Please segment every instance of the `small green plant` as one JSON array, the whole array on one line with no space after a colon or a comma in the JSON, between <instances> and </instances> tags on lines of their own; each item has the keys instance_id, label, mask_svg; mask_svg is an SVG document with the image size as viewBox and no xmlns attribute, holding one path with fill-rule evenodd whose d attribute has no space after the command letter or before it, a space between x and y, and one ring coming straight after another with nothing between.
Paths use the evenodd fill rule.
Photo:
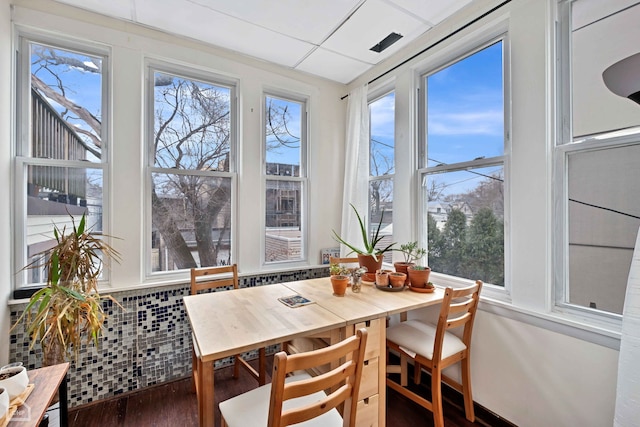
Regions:
<instances>
[{"instance_id":1,"label":"small green plant","mask_svg":"<svg viewBox=\"0 0 640 427\"><path fill-rule=\"evenodd\" d=\"M349 268L346 267L340 264L332 263L334 264L330 264L330 274L333 275L344 275L349 274Z\"/></svg>"},{"instance_id":2,"label":"small green plant","mask_svg":"<svg viewBox=\"0 0 640 427\"><path fill-rule=\"evenodd\" d=\"M357 217L362 237L362 247L360 247L356 244L349 243L344 240L333 229L334 239L348 247L352 251L349 253L355 253L363 255L370 255L378 262L378 256L382 255L386 252L393 250L394 243L392 243L383 248L376 248L376 245L385 237L380 235L380 231L384 215L384 210L382 211L380 219L375 232L370 239L366 224L362 219L354 205L350 204L354 211Z\"/></svg>"},{"instance_id":3,"label":"small green plant","mask_svg":"<svg viewBox=\"0 0 640 427\"><path fill-rule=\"evenodd\" d=\"M402 252L404 257L404 262L411 263L420 259L427 253L426 249L418 247L418 241L413 241L400 246L400 252Z\"/></svg>"}]
</instances>

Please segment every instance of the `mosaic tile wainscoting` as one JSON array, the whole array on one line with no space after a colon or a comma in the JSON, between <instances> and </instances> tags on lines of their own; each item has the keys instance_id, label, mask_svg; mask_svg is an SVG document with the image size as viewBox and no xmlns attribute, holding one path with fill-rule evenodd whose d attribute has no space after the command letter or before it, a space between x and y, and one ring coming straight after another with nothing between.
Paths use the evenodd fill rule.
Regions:
<instances>
[{"instance_id":1,"label":"mosaic tile wainscoting","mask_svg":"<svg viewBox=\"0 0 640 427\"><path fill-rule=\"evenodd\" d=\"M103 304L109 317L98 347L91 344L80 349L77 362L72 362L69 374L68 393L70 407L76 406L171 380L191 375L191 347L190 328L182 300L189 292L189 284L183 284L109 293L122 307L108 299ZM328 276L328 267L240 277L240 287L260 286L291 281ZM20 361L30 370L41 366L42 355L39 344L29 351L30 340L23 328L19 327L10 332L10 361ZM13 325L24 309L25 304L12 306L11 319ZM229 365L232 358L216 361L216 367ZM257 357L257 351L243 355L249 359ZM266 349L271 354L279 349L275 346Z\"/></svg>"}]
</instances>

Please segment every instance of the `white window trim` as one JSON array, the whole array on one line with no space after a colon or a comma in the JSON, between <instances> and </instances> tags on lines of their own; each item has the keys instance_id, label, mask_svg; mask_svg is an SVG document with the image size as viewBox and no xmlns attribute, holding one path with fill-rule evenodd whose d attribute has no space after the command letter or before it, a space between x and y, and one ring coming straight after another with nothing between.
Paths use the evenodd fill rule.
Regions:
<instances>
[{"instance_id":1,"label":"white window trim","mask_svg":"<svg viewBox=\"0 0 640 427\"><path fill-rule=\"evenodd\" d=\"M35 165L97 169L102 171L102 228L106 239L110 242L111 219L110 188L111 154L111 108L112 102L111 89L111 49L104 45L36 30L16 24L14 34L16 58L15 77L16 96L13 104L17 106L12 150L14 186L13 229L22 231L14 234L12 259L15 271L13 283L13 290L27 289L39 287L39 284L27 284L26 273L23 269L27 263L27 192L25 172L27 166ZM30 73L30 64L29 47L31 43L46 45L65 50L75 51L88 55L101 57L102 61L101 124L102 150L101 162L83 162L70 160L33 158L29 155L31 140L31 84L25 73ZM105 269L98 284L100 288L108 286L110 275L109 269Z\"/></svg>"},{"instance_id":2,"label":"white window trim","mask_svg":"<svg viewBox=\"0 0 640 427\"><path fill-rule=\"evenodd\" d=\"M567 162L569 154L607 148L638 144L639 133L629 134L616 131L574 140L572 119L571 74L571 3L575 0L557 0L557 10L555 35L556 39L556 60L555 77L561 90L555 90L556 113L555 140L552 156L553 173L555 184L552 190L553 196L553 237L551 311L557 315L569 320L578 322L596 330L611 331L619 338L622 325L622 315L565 302L568 282L568 197Z\"/></svg>"},{"instance_id":3,"label":"white window trim","mask_svg":"<svg viewBox=\"0 0 640 427\"><path fill-rule=\"evenodd\" d=\"M165 173L227 178L231 179L231 212L232 223L230 232L231 244L230 254L232 262L236 262L238 256L237 241L238 236L237 229L238 217L237 213L238 183L237 175L239 111L237 99L239 80L196 68L170 62L146 57L145 62L145 103L144 112L145 125L143 166L144 186L144 209L142 241L143 249L145 282L152 283L184 281L185 270L152 271L151 260L152 243L151 234L152 229L151 182L153 173ZM156 167L153 163L155 156L150 142L154 135L154 72L167 73L178 77L200 81L213 85L225 87L230 90L231 135L230 142L230 159L228 172L213 171L209 172L204 172L193 170L175 170Z\"/></svg>"},{"instance_id":4,"label":"white window trim","mask_svg":"<svg viewBox=\"0 0 640 427\"><path fill-rule=\"evenodd\" d=\"M265 271L274 270L290 267L303 267L309 265L309 163L309 112L310 96L305 94L291 92L276 88L263 88L261 103L261 178L260 201L262 214L260 221L260 265ZM290 182L299 182L301 186L301 255L298 260L267 261L266 256L266 199L267 181L280 180ZM297 102L302 105L300 156L300 177L285 177L266 174L266 160L267 156L266 149L266 101L268 97L277 98L287 101Z\"/></svg>"},{"instance_id":5,"label":"white window trim","mask_svg":"<svg viewBox=\"0 0 640 427\"><path fill-rule=\"evenodd\" d=\"M371 184L376 181L391 181L392 187L392 205L396 205L397 194L396 165L397 152L398 148L396 142L396 133L397 129L396 118L394 115L394 165L393 167L394 173L382 175L371 175L371 118L369 118L369 137L368 146L369 156L367 184L366 191L368 195L366 218L362 219L371 227L371 215L370 194ZM391 81L382 84L378 87L368 92L367 97L368 114L370 115L371 104L385 97L391 93L394 93L394 103L397 95L395 85L395 81ZM398 232L397 227L393 227L392 242L397 241L397 237ZM395 221L397 222L397 218L398 212L396 211ZM389 263L389 267L393 266ZM386 260L384 265L387 265Z\"/></svg>"},{"instance_id":6,"label":"white window trim","mask_svg":"<svg viewBox=\"0 0 640 427\"><path fill-rule=\"evenodd\" d=\"M417 146L417 173L416 198L419 202L417 207L418 213L417 217L425 221L419 220L417 225L419 232L420 240L426 248L427 238L425 204L422 188L422 181L429 173L438 170L445 170L450 171L472 167L492 166L502 164L504 172L504 276L505 286L498 286L487 283L483 288L483 296L505 303L510 303L512 290L511 271L511 250L509 221L510 211L510 166L511 144L511 121L510 46L508 33L501 24L495 29L491 30L471 41L461 43L455 48L447 49L447 55L437 62L431 62L426 66L416 69L416 85L419 92L417 114L418 131ZM480 51L497 42L502 42L503 55L504 139L504 155L456 164L456 168L432 167L427 167L426 150L426 105L425 86L427 77ZM433 277L446 284L459 287L469 285L469 280L462 278L432 272Z\"/></svg>"}]
</instances>

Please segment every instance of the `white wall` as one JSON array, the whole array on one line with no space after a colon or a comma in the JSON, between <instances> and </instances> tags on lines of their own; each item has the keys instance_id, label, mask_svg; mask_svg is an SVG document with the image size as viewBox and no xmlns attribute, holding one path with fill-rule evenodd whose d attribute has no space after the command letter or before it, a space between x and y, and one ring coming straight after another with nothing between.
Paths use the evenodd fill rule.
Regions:
<instances>
[{"instance_id":1,"label":"white wall","mask_svg":"<svg viewBox=\"0 0 640 427\"><path fill-rule=\"evenodd\" d=\"M512 138L510 159L507 166L508 188L509 255L508 290L502 294L486 289L474 332L472 361L474 400L519 426L599 426L612 425L614 407L618 352L615 332L598 331L577 321L562 318L552 311L552 189L551 152L553 146L554 92L552 23L555 10L554 0L513 0L509 4L482 21L389 73L383 80L397 81L396 146L412 149L416 136L408 126L416 115L414 89L419 71L449 55L450 51L478 39L483 32L506 25L510 41ZM432 30L411 46L350 84L350 89L370 81L500 2L483 1L472 3L471 8L440 27ZM403 190L415 183L415 177L397 174L395 188ZM402 209L394 209L394 221L403 224ZM425 312L413 314L420 317L434 314ZM379 81L369 85L374 91ZM414 201L418 193L413 187Z\"/></svg>"},{"instance_id":2,"label":"white wall","mask_svg":"<svg viewBox=\"0 0 640 427\"><path fill-rule=\"evenodd\" d=\"M484 22L504 22L508 25L511 43L512 107L512 154L510 162L510 252L511 260L509 304L486 299L478 318L474 336L473 379L475 400L519 426L603 426L612 424L618 351L567 334L515 320L511 317L540 318L543 325L549 325L554 319L549 306L551 291L551 173L548 161L552 145L553 91L551 68L551 0L514 0ZM259 172L259 120L249 119L259 112L261 89L266 86L298 88L313 95L312 108L321 113L312 117L311 213L311 257L319 248L332 245L329 230L339 224L340 194L327 189L341 188L344 121L344 103L335 101L349 89L257 62L242 59L222 51L211 54L211 49L165 36L151 37L150 32L40 0L16 0L25 8L47 9L47 13L21 9L16 19L40 27L114 44L113 57L123 66L115 71L114 118L122 124L115 131L114 140L139 145L142 132L140 116L141 103L123 105L117 101L128 92L142 93L142 82L132 77L140 75L143 51L162 57L169 56L241 77L243 158L240 182L254 182ZM119 173L114 186L121 191L127 191L132 202L130 211L117 212L113 220L114 234L135 242L139 241L141 201L140 153L121 152L121 148L114 153ZM250 271L258 269L259 244L247 245L259 236L253 200L261 200L259 189L254 187L241 195L240 238L243 243L240 258ZM352 84L350 88L370 80L471 19L473 8L453 20L445 23ZM397 113L397 144L413 145L416 135L411 129L414 98L409 92L395 94L400 103ZM414 67L456 42L454 38L387 76L398 83L397 90L410 91L415 80ZM1 216L0 263L10 255L8 228L9 207L4 203ZM140 283L139 269L124 268L114 280L126 284ZM0 128L5 136L8 122L6 90L0 90ZM3 178L8 178L8 144L0 144L0 169ZM397 174L396 188L408 188L415 176L410 174ZM136 244L125 249L125 259L139 260L142 254ZM0 61L0 89L8 88L6 61ZM10 272L2 268L2 299L9 292ZM498 1L472 2L471 7L483 12ZM8 30L1 24L0 41L4 53ZM76 20L52 18L48 13L63 13ZM11 189L7 179L1 179L0 185L6 195ZM572 329L572 322L562 321L563 331ZM5 348L7 333L1 333L1 348ZM0 22L9 22L3 10ZM399 223L401 209L395 209ZM405 236L411 233L406 227L402 232Z\"/></svg>"}]
</instances>

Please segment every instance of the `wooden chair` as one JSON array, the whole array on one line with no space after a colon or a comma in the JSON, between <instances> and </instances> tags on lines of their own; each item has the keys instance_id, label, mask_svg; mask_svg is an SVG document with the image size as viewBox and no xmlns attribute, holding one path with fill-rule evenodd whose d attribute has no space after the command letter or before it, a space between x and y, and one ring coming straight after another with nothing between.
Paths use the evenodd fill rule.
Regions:
<instances>
[{"instance_id":1,"label":"wooden chair","mask_svg":"<svg viewBox=\"0 0 640 427\"><path fill-rule=\"evenodd\" d=\"M359 264L359 259L356 257L338 257L330 256L330 265L333 264L350 264L354 263Z\"/></svg>"},{"instance_id":2,"label":"wooden chair","mask_svg":"<svg viewBox=\"0 0 640 427\"><path fill-rule=\"evenodd\" d=\"M237 269L237 264L229 266L198 268L191 268L191 295L195 295L201 291L230 286L238 290L239 284ZM233 377L238 379L240 366L246 369L252 377L256 379L260 385L266 384L266 352L265 348L259 348L258 370L257 371L246 361L239 355L234 355L234 366ZM200 370L201 362L194 343L192 355L193 385L199 400L200 393L198 389L197 374ZM206 278L200 281L199 278ZM192 337L192 342L195 342Z\"/></svg>"},{"instance_id":3,"label":"wooden chair","mask_svg":"<svg viewBox=\"0 0 640 427\"><path fill-rule=\"evenodd\" d=\"M402 322L387 329L387 348L399 353L401 361L400 365L387 365L387 373L401 373L400 384L388 378L386 382L388 386L429 410L433 413L435 427L444 427L442 404L441 382L443 381L463 394L466 418L471 422L475 421L471 385L470 358L472 331L482 285L482 281L476 281L475 285L461 289L446 288L444 300L442 304L437 325L433 325L417 320ZM412 359L414 363L414 382L419 385L423 366L431 373L431 386L432 400L428 401L407 388L407 359ZM442 373L442 369L459 362L461 363L461 384ZM450 332L449 329L464 327L461 338Z\"/></svg>"},{"instance_id":4,"label":"wooden chair","mask_svg":"<svg viewBox=\"0 0 640 427\"><path fill-rule=\"evenodd\" d=\"M367 333L366 329L360 329L352 336L334 345L320 349L294 355L288 355L284 352L280 352L275 355L271 384L263 386L220 403L221 423L223 427L235 427L258 426L279 427L309 421L303 425L324 427L341 426L355 426L358 395L363 368ZM338 367L324 374L312 377L305 372L288 377L286 376L294 371L307 370L333 361L339 361ZM345 403L342 417L336 408ZM336 390L327 395L324 390Z\"/></svg>"}]
</instances>

